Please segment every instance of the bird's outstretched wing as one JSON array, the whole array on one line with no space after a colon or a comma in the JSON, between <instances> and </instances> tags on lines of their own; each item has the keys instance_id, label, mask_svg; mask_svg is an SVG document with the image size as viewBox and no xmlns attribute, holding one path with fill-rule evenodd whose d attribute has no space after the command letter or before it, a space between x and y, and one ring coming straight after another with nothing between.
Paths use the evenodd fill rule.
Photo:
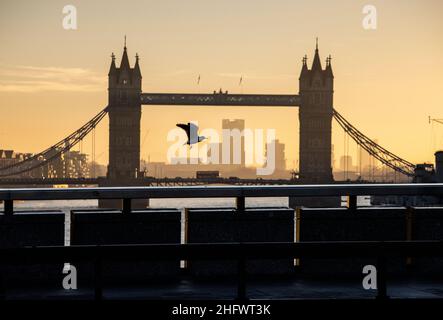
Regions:
<instances>
[{"instance_id":1,"label":"bird's outstretched wing","mask_svg":"<svg viewBox=\"0 0 443 320\"><path fill-rule=\"evenodd\" d=\"M198 129L199 129L197 125L193 123L188 123L189 127L189 134L188 136L190 144L193 144L199 142L198 139Z\"/></svg>"},{"instance_id":2,"label":"bird's outstretched wing","mask_svg":"<svg viewBox=\"0 0 443 320\"><path fill-rule=\"evenodd\" d=\"M186 132L188 139L189 142L190 140L190 126L188 122L188 124L184 124L178 123L180 124L176 124L176 126L182 129Z\"/></svg>"}]
</instances>

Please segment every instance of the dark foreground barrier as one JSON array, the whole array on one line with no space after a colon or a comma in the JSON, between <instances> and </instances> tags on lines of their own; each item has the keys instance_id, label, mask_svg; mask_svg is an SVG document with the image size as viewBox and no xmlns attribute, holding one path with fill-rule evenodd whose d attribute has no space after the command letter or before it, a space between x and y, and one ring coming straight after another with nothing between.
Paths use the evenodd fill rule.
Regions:
<instances>
[{"instance_id":1,"label":"dark foreground barrier","mask_svg":"<svg viewBox=\"0 0 443 320\"><path fill-rule=\"evenodd\" d=\"M187 243L220 243L239 242L243 243L254 242L294 242L294 210L286 208L249 208L240 213L233 209L229 210L223 209L192 209L187 211L187 233L186 235ZM275 275L280 274L291 274L294 270L294 259L283 259L281 260L271 260L249 261L246 266L248 274L262 275L271 274ZM188 267L191 274L202 276L210 276L231 275L236 273L237 267L236 263L231 261L217 261L207 262L193 261L188 263Z\"/></svg>"},{"instance_id":2,"label":"dark foreground barrier","mask_svg":"<svg viewBox=\"0 0 443 320\"><path fill-rule=\"evenodd\" d=\"M93 246L47 247L0 249L0 265L5 263L21 265L49 262L55 263L63 261L71 261L75 263L94 262L94 277L95 299L100 300L103 294L103 287L107 285L103 280L103 266L112 261L153 261L166 260L177 261L182 259L187 260L208 260L231 259L237 261L238 269L237 299L246 299L247 272L245 265L248 260L261 259L314 258L344 258L357 257L376 258L377 278L377 298L383 299L387 297L387 288L386 257L443 257L443 241L404 241L402 242L331 242L279 243L248 243L215 244L147 245ZM5 297L5 288L1 287L0 297Z\"/></svg>"},{"instance_id":3,"label":"dark foreground barrier","mask_svg":"<svg viewBox=\"0 0 443 320\"><path fill-rule=\"evenodd\" d=\"M317 209L309 208L300 208L297 213L298 235L298 241L302 242L323 241L404 241L443 240L443 207L428 207L424 208L418 207L367 207L350 209L344 208ZM367 259L320 260L307 258L300 261L300 269L304 275L321 276L327 277L338 276L360 277L364 266L374 264L375 260ZM393 258L387 257L389 264L388 272L395 276L413 275L417 277L425 277L429 276L443 278L443 260L438 257L413 259L409 257L403 258Z\"/></svg>"},{"instance_id":4,"label":"dark foreground barrier","mask_svg":"<svg viewBox=\"0 0 443 320\"><path fill-rule=\"evenodd\" d=\"M18 248L30 246L64 246L64 231L65 213L56 210L52 211L46 211L33 211L29 212L23 211L17 212L13 215L8 215L0 214L0 248ZM4 265L0 267L0 272L4 278L8 287L37 283L41 282L48 283L59 282L63 275L63 263L57 263L56 265L44 264L29 266L14 266Z\"/></svg>"},{"instance_id":5,"label":"dark foreground barrier","mask_svg":"<svg viewBox=\"0 0 443 320\"><path fill-rule=\"evenodd\" d=\"M180 243L179 217L170 223L175 226L163 229L166 235L170 232L174 234L174 241L169 237L162 240L141 237L135 230L146 228L144 234L162 235L161 226L156 225L156 221L149 222L150 214L137 216L137 212L132 209L133 199L160 198L193 198L232 197L237 199L237 205L230 218L205 221L205 212L200 213L202 219L198 220L198 213L189 219L197 224L188 225L188 242L210 241L219 245L227 241L287 241L291 236L292 223L282 214L283 219L267 216L270 212L249 214L245 206L245 197L327 197L348 196L349 204L347 209L337 210L335 218L327 217L330 213L319 214L316 219L326 219L326 223L307 219L303 227L303 209L301 216L301 223L298 227L299 240L304 241L321 241L325 244L333 240L349 241L356 240L391 240L395 239L408 240L431 237L436 240L442 241L441 227L442 219L437 211L428 213L418 211L411 217L410 208L397 209L402 211L403 218L399 217L394 209L369 209L375 212L357 208L357 195L381 195L428 196L443 197L443 184L372 184L264 186L228 186L164 187L82 188L56 189L0 189L0 200L4 200L4 213L6 218L15 217L13 200L29 200L120 199L122 204L122 212L113 213L107 218L99 212L91 221L86 218L83 222L83 232L80 227L78 231L82 235L84 243L115 243L113 239L123 239L129 243L152 242L156 243L165 242ZM393 258L407 260L421 270L426 267L435 267L438 273L439 263L429 266L431 262L408 256L398 256L394 254L382 258L395 272L396 265L387 260ZM238 259L238 270L255 272L253 266L243 259ZM337 256L314 256L304 255L301 259L301 269L311 258L333 258ZM15 235L26 238L26 228L20 228ZM255 264L257 273L263 273L265 263ZM322 264L311 268L319 267L327 273L330 266ZM95 228L87 227L94 218L99 223ZM73 233L77 232L76 222L81 221L74 215ZM37 236L42 239L47 239L49 232L42 228L44 234ZM355 259L363 257L355 251L355 256L349 255L346 258ZM146 258L133 256L132 259L138 263ZM290 256L276 258L289 261ZM216 260L224 260L223 255L218 255ZM279 230L280 234L272 233L271 229ZM74 234L73 243L80 240ZM198 274L199 270L194 263L194 271ZM95 268L100 269L100 264L95 263ZM38 245L34 240L30 245ZM377 265L381 258L377 255ZM361 271L361 264L358 269L359 276ZM134 218L127 216L135 213ZM139 217L144 223L138 223ZM362 255L367 258L375 256ZM342 272L348 273L345 267ZM205 228L212 231L206 233ZM422 261L423 268L419 268Z\"/></svg>"},{"instance_id":6,"label":"dark foreground barrier","mask_svg":"<svg viewBox=\"0 0 443 320\"><path fill-rule=\"evenodd\" d=\"M409 227L409 239L416 240L436 240L443 241L443 207L426 208L418 207L416 208L411 208L408 212L408 217L410 222ZM425 275L436 277L443 278L443 259L438 257L429 257L425 258L409 259L412 270Z\"/></svg>"},{"instance_id":7,"label":"dark foreground barrier","mask_svg":"<svg viewBox=\"0 0 443 320\"><path fill-rule=\"evenodd\" d=\"M301 242L324 241L399 241L406 240L407 227L407 221L406 208L367 207L350 210L346 208L317 209L307 208L302 208L298 211L297 218L297 223L299 223L299 231L298 240ZM340 260L328 259L324 260L306 258L299 261L300 268L304 275L331 277L349 276L350 277L361 278L363 267L367 265L374 265L376 261L372 259L344 259ZM398 275L406 271L406 259L399 259L397 258L389 263L389 273Z\"/></svg>"},{"instance_id":8,"label":"dark foreground barrier","mask_svg":"<svg viewBox=\"0 0 443 320\"><path fill-rule=\"evenodd\" d=\"M147 209L133 211L129 214L124 214L120 211L114 210L107 211L87 210L74 210L71 214L71 245L119 245L142 244L180 244L181 218L181 212L173 209ZM162 261L156 262L150 261L148 262L134 262L130 263L118 262L109 263L104 267L103 276L109 281L120 282L123 278L126 283L158 279L158 277L167 278L171 280L180 273L180 263L176 261ZM80 281L90 282L93 277L94 264L84 264L76 266Z\"/></svg>"}]
</instances>

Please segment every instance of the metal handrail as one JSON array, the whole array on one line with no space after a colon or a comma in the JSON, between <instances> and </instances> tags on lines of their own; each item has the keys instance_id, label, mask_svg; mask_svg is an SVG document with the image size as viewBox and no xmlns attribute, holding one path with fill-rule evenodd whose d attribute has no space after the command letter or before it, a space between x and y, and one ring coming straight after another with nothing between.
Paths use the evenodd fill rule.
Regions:
<instances>
[{"instance_id":1,"label":"metal handrail","mask_svg":"<svg viewBox=\"0 0 443 320\"><path fill-rule=\"evenodd\" d=\"M108 187L86 188L59 188L55 189L43 188L18 188L0 189L0 200L65 200L88 199L135 199L158 198L211 198L224 197L228 198L249 197L319 197L373 195L404 195L415 196L422 195L443 196L443 183L433 183L425 184L414 183L410 184L335 184L313 185L288 185L266 186L188 186L166 187Z\"/></svg>"},{"instance_id":2,"label":"metal handrail","mask_svg":"<svg viewBox=\"0 0 443 320\"><path fill-rule=\"evenodd\" d=\"M100 245L45 246L35 246L11 248L0 248L0 264L33 264L49 262L83 261L91 261L99 257L108 261L146 261L194 259L203 260L244 259L307 258L363 258L383 256L388 257L443 257L443 241L431 240L421 241L341 241L293 242L259 242L237 243L209 243L175 244L134 244Z\"/></svg>"}]
</instances>

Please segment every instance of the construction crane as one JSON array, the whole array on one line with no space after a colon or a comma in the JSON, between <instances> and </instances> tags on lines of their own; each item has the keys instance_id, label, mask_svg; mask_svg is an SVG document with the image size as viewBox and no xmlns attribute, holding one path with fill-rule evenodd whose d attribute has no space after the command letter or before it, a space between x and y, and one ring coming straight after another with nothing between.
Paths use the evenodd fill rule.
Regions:
<instances>
[{"instance_id":1,"label":"construction crane","mask_svg":"<svg viewBox=\"0 0 443 320\"><path fill-rule=\"evenodd\" d=\"M443 124L443 119L434 119L430 117L432 116L428 116L428 121L430 125L433 121L434 122L438 123Z\"/></svg>"}]
</instances>

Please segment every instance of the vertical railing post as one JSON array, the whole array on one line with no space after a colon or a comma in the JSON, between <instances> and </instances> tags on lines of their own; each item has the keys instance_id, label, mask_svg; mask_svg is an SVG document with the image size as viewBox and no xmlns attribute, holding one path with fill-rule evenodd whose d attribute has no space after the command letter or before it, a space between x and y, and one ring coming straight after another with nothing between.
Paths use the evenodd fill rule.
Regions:
<instances>
[{"instance_id":1,"label":"vertical railing post","mask_svg":"<svg viewBox=\"0 0 443 320\"><path fill-rule=\"evenodd\" d=\"M124 214L128 214L131 213L132 209L132 202L130 198L124 198L123 200L122 211Z\"/></svg>"},{"instance_id":2,"label":"vertical railing post","mask_svg":"<svg viewBox=\"0 0 443 320\"><path fill-rule=\"evenodd\" d=\"M294 240L295 243L299 243L300 241L300 231L301 215L301 211L302 211L300 206L297 206L295 210L295 215L294 220L295 226L294 231L295 235ZM297 258L295 259L294 260L294 266L299 266L300 264L300 260L301 259Z\"/></svg>"},{"instance_id":3,"label":"vertical railing post","mask_svg":"<svg viewBox=\"0 0 443 320\"><path fill-rule=\"evenodd\" d=\"M355 195L348 195L347 198L347 208L351 210L356 210L357 208L357 196Z\"/></svg>"},{"instance_id":4,"label":"vertical railing post","mask_svg":"<svg viewBox=\"0 0 443 320\"><path fill-rule=\"evenodd\" d=\"M182 217L183 219L183 244L188 244L189 234L188 222L189 214L189 208L184 208ZM189 262L188 260L183 260L183 268L186 269L188 268Z\"/></svg>"},{"instance_id":5,"label":"vertical railing post","mask_svg":"<svg viewBox=\"0 0 443 320\"><path fill-rule=\"evenodd\" d=\"M236 206L237 212L244 212L245 210L245 197L237 197L236 200Z\"/></svg>"},{"instance_id":6,"label":"vertical railing post","mask_svg":"<svg viewBox=\"0 0 443 320\"><path fill-rule=\"evenodd\" d=\"M7 215L13 215L13 200L11 199L6 199L8 200L4 200L4 214Z\"/></svg>"}]
</instances>

